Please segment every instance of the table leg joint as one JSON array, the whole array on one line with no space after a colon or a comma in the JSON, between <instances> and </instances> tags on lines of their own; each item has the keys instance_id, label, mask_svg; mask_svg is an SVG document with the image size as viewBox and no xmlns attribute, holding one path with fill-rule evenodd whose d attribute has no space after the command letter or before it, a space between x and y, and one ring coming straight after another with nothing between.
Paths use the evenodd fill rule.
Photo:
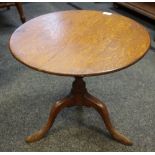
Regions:
<instances>
[{"instance_id":1,"label":"table leg joint","mask_svg":"<svg viewBox=\"0 0 155 155\"><path fill-rule=\"evenodd\" d=\"M105 104L95 97L88 93L85 83L82 78L75 78L75 80L73 83L71 91L69 95L63 99L59 101L56 102L53 106L50 112L48 120L46 124L37 132L26 138L26 142L34 142L39 140L43 138L47 133L52 126L57 115L63 108L77 105L82 106L92 107L98 111L102 118L104 122L107 129L113 138L123 144L128 145L132 145L132 142L126 137L117 131L112 125L109 114L108 110Z\"/></svg>"}]
</instances>

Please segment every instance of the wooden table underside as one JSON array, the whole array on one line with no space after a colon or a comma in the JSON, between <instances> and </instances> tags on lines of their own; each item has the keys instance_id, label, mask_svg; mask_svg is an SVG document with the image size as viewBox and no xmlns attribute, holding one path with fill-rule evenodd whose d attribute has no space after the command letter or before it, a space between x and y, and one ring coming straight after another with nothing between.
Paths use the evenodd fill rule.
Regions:
<instances>
[{"instance_id":1,"label":"wooden table underside","mask_svg":"<svg viewBox=\"0 0 155 155\"><path fill-rule=\"evenodd\" d=\"M47 122L40 130L29 136L25 139L28 143L37 141L43 138L47 133L52 126L57 115L62 109L66 107L77 106L81 106L92 107L96 109L98 111L102 118L104 122L107 129L113 138L119 142L126 145L132 145L132 142L126 137L122 134L117 131L113 126L110 119L109 115L108 110L105 104L95 97L88 93L87 89L86 88L85 83L83 80L83 78L77 77L75 77L75 81L73 82L72 87L70 94L61 100L56 102L53 106L52 108Z\"/></svg>"}]
</instances>

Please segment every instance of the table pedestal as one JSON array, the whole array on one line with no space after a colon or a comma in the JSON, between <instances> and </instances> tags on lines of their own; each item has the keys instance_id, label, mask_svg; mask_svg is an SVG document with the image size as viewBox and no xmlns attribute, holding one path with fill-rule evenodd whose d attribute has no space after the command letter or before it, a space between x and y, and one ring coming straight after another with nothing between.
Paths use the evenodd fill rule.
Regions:
<instances>
[{"instance_id":1,"label":"table pedestal","mask_svg":"<svg viewBox=\"0 0 155 155\"><path fill-rule=\"evenodd\" d=\"M102 118L104 122L107 129L113 138L123 144L128 145L132 145L132 142L126 137L117 131L112 125L106 105L98 99L90 94L88 92L86 88L85 83L83 80L83 78L75 77L75 81L73 82L71 91L69 95L63 99L55 103L52 108L47 122L40 130L33 134L25 138L26 142L34 142L39 140L43 138L47 133L52 126L57 115L63 108L73 106L83 106L92 107L96 109L98 111Z\"/></svg>"}]
</instances>

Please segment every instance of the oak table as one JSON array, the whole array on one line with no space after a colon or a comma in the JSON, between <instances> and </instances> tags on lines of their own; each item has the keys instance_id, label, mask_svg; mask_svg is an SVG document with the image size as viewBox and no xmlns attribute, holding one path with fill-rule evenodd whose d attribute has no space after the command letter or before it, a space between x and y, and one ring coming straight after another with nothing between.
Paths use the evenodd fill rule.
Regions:
<instances>
[{"instance_id":1,"label":"oak table","mask_svg":"<svg viewBox=\"0 0 155 155\"><path fill-rule=\"evenodd\" d=\"M18 28L12 35L10 39L10 49L12 54L17 60L33 69L47 73L52 74L66 76L71 76L75 78L75 81L73 82L71 91L68 96L54 104L51 110L47 123L38 131L30 136L26 137L26 142L34 142L39 140L45 136L51 127L57 115L63 108L77 105L78 106L82 106L93 107L98 111L102 118L108 131L114 139L126 145L131 145L132 143L129 139L115 129L112 125L106 105L87 91L85 83L83 79L84 77L100 75L120 70L133 64L145 55L149 48L150 44L150 38L148 33L144 27L133 20L126 17L108 12L102 12L86 10L79 11L75 11L64 11L51 13L37 17L27 22Z\"/></svg>"}]
</instances>

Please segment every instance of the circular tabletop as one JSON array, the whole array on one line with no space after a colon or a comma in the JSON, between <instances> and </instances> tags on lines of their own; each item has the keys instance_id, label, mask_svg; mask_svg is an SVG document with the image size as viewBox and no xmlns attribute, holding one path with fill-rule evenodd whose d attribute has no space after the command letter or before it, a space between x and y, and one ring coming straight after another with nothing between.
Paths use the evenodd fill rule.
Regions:
<instances>
[{"instance_id":1,"label":"circular tabletop","mask_svg":"<svg viewBox=\"0 0 155 155\"><path fill-rule=\"evenodd\" d=\"M40 16L29 21L24 24L17 29L12 35L10 39L10 48L11 52L16 59L28 66L34 69L45 72L58 75L75 76L82 76L80 77L89 76L103 74L115 71L120 70L129 66L136 62L145 55L150 45L150 37L148 33L144 27L133 20L126 17L120 15L107 12L91 11L87 10L77 11L66 11L50 13L45 15Z\"/></svg>"}]
</instances>

